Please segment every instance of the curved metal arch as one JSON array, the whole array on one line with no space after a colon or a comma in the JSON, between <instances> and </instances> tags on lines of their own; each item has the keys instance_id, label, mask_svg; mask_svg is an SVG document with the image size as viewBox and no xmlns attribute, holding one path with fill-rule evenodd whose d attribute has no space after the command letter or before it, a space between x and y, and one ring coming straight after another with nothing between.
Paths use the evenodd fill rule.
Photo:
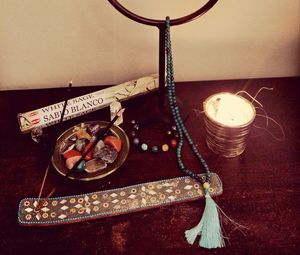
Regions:
<instances>
[{"instance_id":1,"label":"curved metal arch","mask_svg":"<svg viewBox=\"0 0 300 255\"><path fill-rule=\"evenodd\" d=\"M139 23L146 25L154 26L159 29L159 80L160 102L160 107L163 112L165 99L164 100L165 88L165 38L166 24L166 20L161 20L151 19L144 17L138 15L130 11L120 4L118 0L108 0L113 7L125 16L130 19ZM219 0L208 0L208 2L194 12L188 15L175 19L170 19L170 24L171 26L184 24L195 19L199 17L211 9Z\"/></svg>"},{"instance_id":2,"label":"curved metal arch","mask_svg":"<svg viewBox=\"0 0 300 255\"><path fill-rule=\"evenodd\" d=\"M143 24L147 25L160 27L165 25L165 20L161 20L151 19L144 17L138 15L130 11L120 4L118 0L108 0L112 6L125 16L130 19ZM207 3L194 12L190 14L176 19L172 19L170 20L170 24L171 26L184 24L197 18L205 13L213 7L218 1L219 0L209 0Z\"/></svg>"}]
</instances>

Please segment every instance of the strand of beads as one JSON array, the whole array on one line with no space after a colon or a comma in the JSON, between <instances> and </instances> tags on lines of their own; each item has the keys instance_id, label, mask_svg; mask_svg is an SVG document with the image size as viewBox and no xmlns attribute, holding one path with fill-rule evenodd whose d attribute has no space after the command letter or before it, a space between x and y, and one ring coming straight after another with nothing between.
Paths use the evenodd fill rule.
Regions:
<instances>
[{"instance_id":1,"label":"strand of beads","mask_svg":"<svg viewBox=\"0 0 300 255\"><path fill-rule=\"evenodd\" d=\"M143 151L147 151L149 150L154 153L156 153L160 151L165 152L169 151L170 147L172 148L176 148L177 146L177 141L179 136L177 130L176 126L172 126L165 131L166 135L166 140L169 142L165 142L161 145L154 144L150 145L150 143L145 140L146 139L141 138L141 131L142 129L140 125L135 120L131 120L130 125L131 123L131 130L129 134L132 139L132 143Z\"/></svg>"},{"instance_id":2,"label":"strand of beads","mask_svg":"<svg viewBox=\"0 0 300 255\"><path fill-rule=\"evenodd\" d=\"M166 35L165 39L166 43L167 68L167 76L168 92L169 102L172 113L179 135L179 140L177 148L177 159L179 167L184 173L197 180L202 183L205 190L207 191L210 185L211 172L207 164L201 155L193 141L181 118L178 106L176 100L174 77L173 61L171 44L170 31L170 20L168 16L166 19ZM182 160L182 149L184 140L182 139L185 137L193 152L205 170L205 181L197 174L185 167L185 166Z\"/></svg>"}]
</instances>

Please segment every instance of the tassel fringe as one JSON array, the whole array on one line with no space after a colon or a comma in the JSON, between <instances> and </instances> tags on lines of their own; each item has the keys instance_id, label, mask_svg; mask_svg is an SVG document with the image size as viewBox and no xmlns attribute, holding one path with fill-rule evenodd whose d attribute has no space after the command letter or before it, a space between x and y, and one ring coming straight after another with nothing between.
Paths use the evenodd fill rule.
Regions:
<instances>
[{"instance_id":1,"label":"tassel fringe","mask_svg":"<svg viewBox=\"0 0 300 255\"><path fill-rule=\"evenodd\" d=\"M206 248L210 249L215 248L220 248L225 246L224 237L222 233L222 228L220 220L219 209L217 205L211 197L208 191L205 196L206 198L206 203L203 215L200 221L197 226L189 230L185 231L185 236L189 244L193 244L195 242L197 235L201 236L199 243L200 246Z\"/></svg>"}]
</instances>

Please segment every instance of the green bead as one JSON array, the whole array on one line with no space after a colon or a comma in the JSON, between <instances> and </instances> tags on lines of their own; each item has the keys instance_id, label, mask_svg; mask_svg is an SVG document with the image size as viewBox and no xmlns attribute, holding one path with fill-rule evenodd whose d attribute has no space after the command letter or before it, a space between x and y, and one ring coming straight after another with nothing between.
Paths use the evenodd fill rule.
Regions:
<instances>
[{"instance_id":1,"label":"green bead","mask_svg":"<svg viewBox=\"0 0 300 255\"><path fill-rule=\"evenodd\" d=\"M142 143L141 145L141 149L144 151L147 151L148 149L148 145L146 143Z\"/></svg>"}]
</instances>

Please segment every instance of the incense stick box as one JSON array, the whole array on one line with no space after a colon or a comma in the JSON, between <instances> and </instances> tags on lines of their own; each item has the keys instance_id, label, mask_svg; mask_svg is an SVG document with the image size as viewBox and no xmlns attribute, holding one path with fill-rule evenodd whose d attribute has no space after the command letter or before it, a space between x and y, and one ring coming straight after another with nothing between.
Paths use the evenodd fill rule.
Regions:
<instances>
[{"instance_id":1,"label":"incense stick box","mask_svg":"<svg viewBox=\"0 0 300 255\"><path fill-rule=\"evenodd\" d=\"M158 89L158 75L151 75L123 83L74 98L69 99L67 105L63 121L74 118L105 107L116 101L123 101ZM42 128L53 125L59 122L63 108L64 102L60 102L24 113L19 113L17 116L21 132L26 134L35 128Z\"/></svg>"}]
</instances>

